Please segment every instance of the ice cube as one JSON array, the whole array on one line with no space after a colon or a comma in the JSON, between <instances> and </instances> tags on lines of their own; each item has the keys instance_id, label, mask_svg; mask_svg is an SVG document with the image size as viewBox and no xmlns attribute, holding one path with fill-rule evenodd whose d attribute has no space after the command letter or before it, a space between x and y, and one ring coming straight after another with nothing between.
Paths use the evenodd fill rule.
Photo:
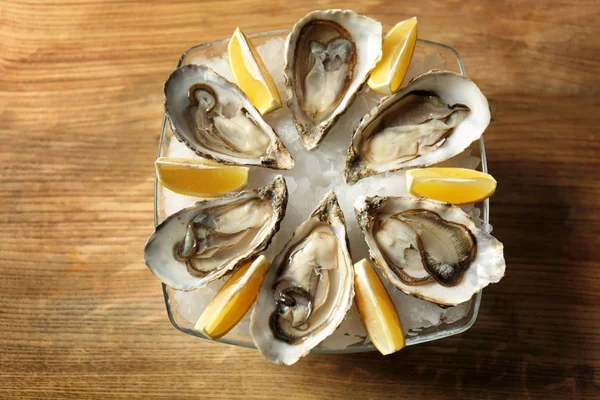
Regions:
<instances>
[{"instance_id":1,"label":"ice cube","mask_svg":"<svg viewBox=\"0 0 600 400\"><path fill-rule=\"evenodd\" d=\"M291 176L288 176L286 179L287 186L288 188L289 196L293 195L297 187L297 184L295 178Z\"/></svg>"},{"instance_id":2,"label":"ice cube","mask_svg":"<svg viewBox=\"0 0 600 400\"><path fill-rule=\"evenodd\" d=\"M167 156L171 157L194 158L198 156L182 142L181 142L174 137L169 138L169 144L167 152Z\"/></svg>"},{"instance_id":3,"label":"ice cube","mask_svg":"<svg viewBox=\"0 0 600 400\"><path fill-rule=\"evenodd\" d=\"M332 350L336 350L343 349L351 345L360 344L364 341L367 334L361 321L355 306L353 305L347 314L344 320L332 335L323 341L320 346Z\"/></svg>"}]
</instances>

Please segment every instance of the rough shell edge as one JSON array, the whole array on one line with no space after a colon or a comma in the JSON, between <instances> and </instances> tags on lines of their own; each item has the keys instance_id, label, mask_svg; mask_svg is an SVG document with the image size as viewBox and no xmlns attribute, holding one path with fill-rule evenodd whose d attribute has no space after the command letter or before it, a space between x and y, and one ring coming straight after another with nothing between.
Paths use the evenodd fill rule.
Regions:
<instances>
[{"instance_id":1,"label":"rough shell edge","mask_svg":"<svg viewBox=\"0 0 600 400\"><path fill-rule=\"evenodd\" d=\"M165 114L167 117L171 131L178 140L183 143L191 150L200 157L208 159L227 165L255 166L281 170L289 170L294 167L295 161L279 137L276 131L263 119L263 123L272 129L274 136L275 149L269 154L260 158L260 163L254 163L250 164L237 162L218 157L205 152L195 146L185 139L174 125L167 107L167 86L174 77L175 74L184 69L197 69L201 67L205 68L213 73L225 83L232 85L239 93L254 109L258 115L260 115L245 93L235 83L228 80L209 67L204 65L188 64L174 70L168 77L163 86L164 99L163 104ZM290 160L289 165L279 165L276 155L280 155L284 158Z\"/></svg>"},{"instance_id":2,"label":"rough shell edge","mask_svg":"<svg viewBox=\"0 0 600 400\"><path fill-rule=\"evenodd\" d=\"M452 156L437 161L424 164L417 166L401 167L380 172L372 169L365 164L358 153L354 149L354 142L357 132L367 126L367 121L371 122L372 117L377 114L382 106L389 102L393 104L393 100L395 100L396 94L401 92L410 86L416 80L434 74L451 74L464 79L471 80L465 76L448 70L433 69L411 79L408 84L401 88L395 93L391 95L383 97L375 107L368 113L362 117L359 124L352 134L351 142L348 148L346 159L346 164L344 172L344 179L347 184L353 184L364 178L388 172L393 172L411 168L422 168L437 164L452 158ZM474 139L461 149L454 156L459 154L469 147L472 143L479 139ZM483 131L488 128L486 126Z\"/></svg>"},{"instance_id":3,"label":"rough shell edge","mask_svg":"<svg viewBox=\"0 0 600 400\"><path fill-rule=\"evenodd\" d=\"M311 12L305 16L295 24L286 39L284 51L284 80L286 91L286 104L292 115L292 119L305 148L310 151L315 151L319 146L335 123L341 118L354 102L359 91L363 88L371 73L375 68L381 59L382 55L382 51L380 51L378 57L374 59L373 64L356 90L346 101L346 106L337 114L330 118L325 125L316 127L316 139L308 143L307 138L313 137L307 133L311 130L306 128L298 122L293 111L293 98L297 97L294 88L294 81L293 74L288 73L288 49L292 34L300 22L302 22L313 13L324 12L335 13L333 12L351 13L361 17L370 19L382 26L380 21L374 18L365 16L348 9L330 9L326 10L316 10ZM382 42L383 40L383 28L382 30Z\"/></svg>"},{"instance_id":4,"label":"rough shell edge","mask_svg":"<svg viewBox=\"0 0 600 400\"><path fill-rule=\"evenodd\" d=\"M172 288L176 290L189 291L201 288L205 286L209 283L224 276L237 269L258 254L266 250L271 243L275 234L279 231L281 223L285 216L287 207L288 197L287 185L283 176L277 175L272 182L258 189L229 193L222 197L201 200L188 207L186 207L169 216L156 227L144 245L144 261L147 267L153 275L160 279L149 266L146 257L146 250L155 239L156 233L163 229L170 220L175 218L182 213L204 204L211 202L234 201L238 198L256 191L261 198L271 195L273 198L272 203L277 216L272 230L258 246L247 256L240 259L227 268L220 269L219 273L199 286L191 287L187 289Z\"/></svg>"}]
</instances>

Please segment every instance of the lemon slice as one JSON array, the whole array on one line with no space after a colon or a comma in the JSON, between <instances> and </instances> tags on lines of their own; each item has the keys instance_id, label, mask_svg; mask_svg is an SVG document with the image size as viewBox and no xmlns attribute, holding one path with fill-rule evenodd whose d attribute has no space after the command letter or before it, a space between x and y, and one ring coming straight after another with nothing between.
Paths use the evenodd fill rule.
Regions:
<instances>
[{"instance_id":1,"label":"lemon slice","mask_svg":"<svg viewBox=\"0 0 600 400\"><path fill-rule=\"evenodd\" d=\"M369 87L373 90L386 95L390 95L398 90L408 69L415 48L417 36L417 18L415 17L398 23L387 33L383 41L382 50L382 58L371 74L368 83Z\"/></svg>"},{"instance_id":2,"label":"lemon slice","mask_svg":"<svg viewBox=\"0 0 600 400\"><path fill-rule=\"evenodd\" d=\"M368 260L364 259L354 265L355 277L355 300L358 311L369 336L374 345L383 355L388 355L402 349L405 345L404 335L400 321L394 305L378 275L375 271L372 264Z\"/></svg>"},{"instance_id":3,"label":"lemon slice","mask_svg":"<svg viewBox=\"0 0 600 400\"><path fill-rule=\"evenodd\" d=\"M248 167L230 166L199 158L160 157L155 163L157 177L160 184L170 190L181 194L200 197L206 197L220 195L240 188L246 185L248 177Z\"/></svg>"},{"instance_id":4,"label":"lemon slice","mask_svg":"<svg viewBox=\"0 0 600 400\"><path fill-rule=\"evenodd\" d=\"M252 44L240 29L237 27L228 45L228 60L235 82L249 98L251 102L258 110L263 115L273 111L281 107L281 102L279 94L271 76L265 66L260 56Z\"/></svg>"},{"instance_id":5,"label":"lemon slice","mask_svg":"<svg viewBox=\"0 0 600 400\"><path fill-rule=\"evenodd\" d=\"M211 301L203 312L196 324L194 329L206 337L214 340L223 336L233 328L243 317L255 301L262 281L270 265L270 264L264 256L259 256L258 258L235 271L229 279Z\"/></svg>"},{"instance_id":6,"label":"lemon slice","mask_svg":"<svg viewBox=\"0 0 600 400\"><path fill-rule=\"evenodd\" d=\"M427 168L423 169L414 169L406 171L406 175L407 187L410 194L419 197L425 197L454 204L463 204L479 202L493 195L495 191L497 182L491 175L481 172L469 169L455 168Z\"/></svg>"}]
</instances>

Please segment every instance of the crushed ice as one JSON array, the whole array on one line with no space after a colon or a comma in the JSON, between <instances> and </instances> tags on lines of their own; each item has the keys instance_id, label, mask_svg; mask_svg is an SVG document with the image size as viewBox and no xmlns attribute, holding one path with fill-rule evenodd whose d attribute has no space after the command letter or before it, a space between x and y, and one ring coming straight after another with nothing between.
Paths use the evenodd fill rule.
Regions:
<instances>
[{"instance_id":1,"label":"crushed ice","mask_svg":"<svg viewBox=\"0 0 600 400\"><path fill-rule=\"evenodd\" d=\"M273 127L294 158L297 166L291 171L278 171L261 168L253 168L250 173L248 188L255 188L270 182L278 173L285 176L289 192L289 200L285 218L273 242L264 254L271 260L291 237L294 229L308 217L313 209L329 190L335 190L345 216L352 255L355 262L368 256L368 249L354 215L353 202L360 195L409 196L406 188L404 172L392 173L366 178L351 186L346 185L342 179L346 153L352 133L359 123L361 118L379 102L381 96L367 88L362 90L350 108L334 126L320 147L314 152L305 151L286 106L266 116L265 120ZM414 336L424 329L442 324L451 324L465 317L471 307L471 302L444 309L434 304L405 294L383 279L387 289L398 311L404 329L408 336ZM200 290L189 292L174 292L173 301L178 315L193 326L208 303L223 284L224 280L219 280ZM354 306L338 330L320 345L329 349L342 349L350 345L367 343L368 339ZM282 99L286 97L283 74L283 55L284 39L278 38L269 40L257 49L274 80ZM422 72L441 66L439 53L413 57L405 82ZM167 216L196 202L197 198L177 194L163 188L164 208ZM194 58L191 62L207 65L229 80L233 79L225 55L217 58ZM468 150L440 165L475 169L479 164L481 159ZM171 137L167 152L167 156L194 157L193 153L183 144ZM244 318L228 335L232 334L249 336L249 311ZM462 207L480 227L483 223L479 209L471 205Z\"/></svg>"}]
</instances>

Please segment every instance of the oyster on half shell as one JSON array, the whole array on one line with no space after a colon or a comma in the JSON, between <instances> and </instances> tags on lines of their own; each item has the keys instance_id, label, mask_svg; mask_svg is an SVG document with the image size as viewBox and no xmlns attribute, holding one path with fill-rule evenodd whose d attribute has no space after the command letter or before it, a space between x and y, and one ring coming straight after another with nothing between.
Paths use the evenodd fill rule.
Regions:
<instances>
[{"instance_id":1,"label":"oyster on half shell","mask_svg":"<svg viewBox=\"0 0 600 400\"><path fill-rule=\"evenodd\" d=\"M454 305L467 301L476 293L491 283L497 283L505 274L505 264L502 244L490 234L477 228L469 216L456 206L432 200L395 197L377 197L359 198L355 204L356 217L363 232L372 258L390 281L398 288L408 294L443 305Z\"/></svg>"},{"instance_id":2,"label":"oyster on half shell","mask_svg":"<svg viewBox=\"0 0 600 400\"><path fill-rule=\"evenodd\" d=\"M186 65L177 69L170 75L165 84L165 108L174 134L199 156L215 160L221 163L265 167L277 169L291 169L294 165L293 159L273 129L265 121L244 93L235 85L219 75L208 67L200 65Z\"/></svg>"},{"instance_id":3,"label":"oyster on half shell","mask_svg":"<svg viewBox=\"0 0 600 400\"><path fill-rule=\"evenodd\" d=\"M364 177L402 169L429 166L446 160L462 152L474 141L480 138L490 122L490 112L487 100L476 85L466 77L449 71L431 71L417 77L397 93L386 98L362 119L354 134L347 155L345 171L345 182L352 184Z\"/></svg>"},{"instance_id":4,"label":"oyster on half shell","mask_svg":"<svg viewBox=\"0 0 600 400\"><path fill-rule=\"evenodd\" d=\"M257 348L266 358L275 363L288 365L294 363L335 331L344 318L351 306L354 295L354 274L349 249L344 218L334 192L329 192L307 220L296 229L292 238L274 261L262 283L256 304L251 316L250 331Z\"/></svg>"},{"instance_id":5,"label":"oyster on half shell","mask_svg":"<svg viewBox=\"0 0 600 400\"><path fill-rule=\"evenodd\" d=\"M175 289L186 291L201 287L214 280L228 273L267 248L273 236L278 230L287 206L287 188L284 178L279 175L269 184L259 189L235 193L221 198L201 201L170 216L158 226L148 240L144 250L145 263L154 275L167 285Z\"/></svg>"},{"instance_id":6,"label":"oyster on half shell","mask_svg":"<svg viewBox=\"0 0 600 400\"><path fill-rule=\"evenodd\" d=\"M312 11L295 24L286 41L284 73L289 106L297 129L305 147L309 150L315 150L319 145L333 124L349 106L358 92L381 57L382 41L382 25L377 21L349 10Z\"/></svg>"}]
</instances>

